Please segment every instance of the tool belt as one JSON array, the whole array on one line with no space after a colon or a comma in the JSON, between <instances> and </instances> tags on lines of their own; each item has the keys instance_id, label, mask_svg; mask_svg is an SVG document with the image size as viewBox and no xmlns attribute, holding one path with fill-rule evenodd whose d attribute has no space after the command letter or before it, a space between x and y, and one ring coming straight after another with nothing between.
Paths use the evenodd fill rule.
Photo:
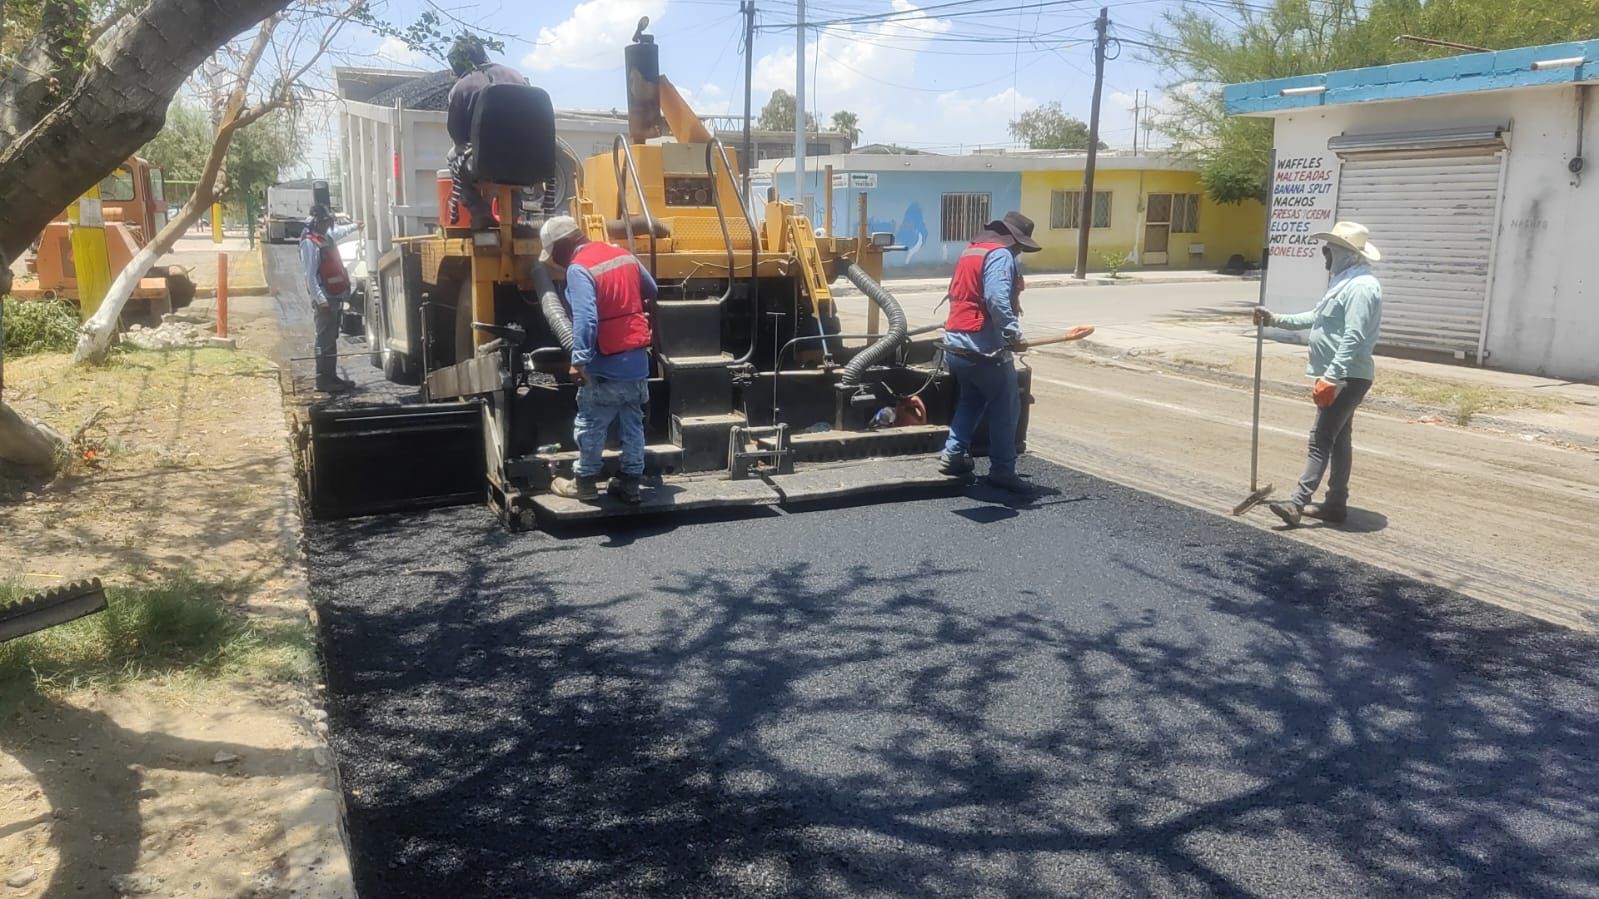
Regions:
<instances>
[{"instance_id":1,"label":"tool belt","mask_svg":"<svg viewBox=\"0 0 1599 899\"><path fill-rule=\"evenodd\" d=\"M986 363L997 363L1010 358L1011 350L1009 346L1004 347L991 354L984 353L964 348L953 347L947 343L939 343L939 348L947 354L959 357L970 361Z\"/></svg>"}]
</instances>

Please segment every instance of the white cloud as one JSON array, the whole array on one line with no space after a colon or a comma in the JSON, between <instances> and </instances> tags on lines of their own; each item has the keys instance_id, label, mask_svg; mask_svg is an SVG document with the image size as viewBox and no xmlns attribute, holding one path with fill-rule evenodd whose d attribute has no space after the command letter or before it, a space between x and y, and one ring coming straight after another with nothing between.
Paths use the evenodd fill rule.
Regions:
<instances>
[{"instance_id":1,"label":"white cloud","mask_svg":"<svg viewBox=\"0 0 1599 899\"><path fill-rule=\"evenodd\" d=\"M409 47L402 39L391 35L384 37L374 54L377 59L385 63L405 68L420 68L424 60L422 53Z\"/></svg>"},{"instance_id":2,"label":"white cloud","mask_svg":"<svg viewBox=\"0 0 1599 899\"><path fill-rule=\"evenodd\" d=\"M928 45L927 38L949 31L953 26L950 21L932 17L907 0L891 0L891 10L906 14L887 21L857 25L834 26L824 30L818 40L807 43L807 108L823 122L831 112L846 108L860 115L864 130L874 132L873 121L885 119L896 107L884 88L914 83L917 57ZM755 62L753 84L757 90L769 92L780 88L793 93L795 76L795 50L791 47L770 53ZM859 9L862 14L889 10Z\"/></svg>"},{"instance_id":3,"label":"white cloud","mask_svg":"<svg viewBox=\"0 0 1599 899\"><path fill-rule=\"evenodd\" d=\"M622 49L631 42L640 17L648 16L655 23L666 12L667 0L587 0L576 5L568 18L553 27L540 28L534 50L522 58L522 66L535 71L546 71L559 68L590 69L610 69L620 66Z\"/></svg>"},{"instance_id":4,"label":"white cloud","mask_svg":"<svg viewBox=\"0 0 1599 899\"><path fill-rule=\"evenodd\" d=\"M731 99L727 97L723 89L712 83L704 83L697 89L692 89L679 85L674 85L696 114L703 116L714 115L733 115Z\"/></svg>"}]
</instances>

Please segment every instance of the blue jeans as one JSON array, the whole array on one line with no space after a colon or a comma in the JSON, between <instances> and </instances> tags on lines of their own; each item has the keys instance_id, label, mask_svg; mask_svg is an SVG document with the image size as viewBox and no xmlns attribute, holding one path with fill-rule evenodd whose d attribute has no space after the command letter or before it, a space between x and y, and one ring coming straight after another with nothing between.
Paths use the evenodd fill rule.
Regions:
<instances>
[{"instance_id":1,"label":"blue jeans","mask_svg":"<svg viewBox=\"0 0 1599 899\"><path fill-rule=\"evenodd\" d=\"M580 387L577 393L578 412L574 422L575 438L580 454L574 473L582 477L596 477L603 469L603 453L612 421L618 424L622 446L621 470L624 475L639 476L644 472L645 454L644 408L648 401L647 380L613 380L590 376L588 383Z\"/></svg>"},{"instance_id":2,"label":"blue jeans","mask_svg":"<svg viewBox=\"0 0 1599 899\"><path fill-rule=\"evenodd\" d=\"M1007 354L1000 360L977 360L949 353L944 358L958 386L957 402L944 452L946 459L969 454L975 431L986 409L988 420L988 451L991 473L1014 474L1016 458L1016 436L1019 412L1018 379L1014 364Z\"/></svg>"}]
</instances>

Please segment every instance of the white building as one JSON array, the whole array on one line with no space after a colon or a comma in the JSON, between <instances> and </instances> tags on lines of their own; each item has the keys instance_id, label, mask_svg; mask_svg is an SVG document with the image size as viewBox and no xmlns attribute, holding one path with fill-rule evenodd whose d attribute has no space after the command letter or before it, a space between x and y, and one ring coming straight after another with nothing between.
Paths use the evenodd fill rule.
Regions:
<instances>
[{"instance_id":1,"label":"white building","mask_svg":"<svg viewBox=\"0 0 1599 899\"><path fill-rule=\"evenodd\" d=\"M1266 304L1276 311L1307 309L1324 291L1326 277L1318 248L1307 236L1343 219L1368 225L1385 258L1375 268L1384 288L1383 347L1390 352L1441 355L1502 369L1575 379L1599 379L1599 171L1586 171L1583 148L1599 146L1599 114L1591 113L1590 88L1599 78L1599 40L1489 53L1229 86L1224 93L1229 114L1273 118L1276 152Z\"/></svg>"}]
</instances>

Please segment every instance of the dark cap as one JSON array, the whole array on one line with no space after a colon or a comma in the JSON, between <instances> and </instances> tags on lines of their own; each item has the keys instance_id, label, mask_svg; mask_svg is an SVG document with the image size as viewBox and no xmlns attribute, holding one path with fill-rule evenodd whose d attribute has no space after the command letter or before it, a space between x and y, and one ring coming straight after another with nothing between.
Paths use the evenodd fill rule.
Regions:
<instances>
[{"instance_id":1,"label":"dark cap","mask_svg":"<svg viewBox=\"0 0 1599 899\"><path fill-rule=\"evenodd\" d=\"M978 237L991 237L993 242L998 242L1016 246L1025 252L1034 252L1043 249L1032 237L1035 223L1029 218L1016 211L1009 211L1003 218L992 221L985 226L984 234Z\"/></svg>"},{"instance_id":2,"label":"dark cap","mask_svg":"<svg viewBox=\"0 0 1599 899\"><path fill-rule=\"evenodd\" d=\"M327 206L321 203L312 205L309 215L309 220L313 223L333 222L334 216Z\"/></svg>"}]
</instances>

